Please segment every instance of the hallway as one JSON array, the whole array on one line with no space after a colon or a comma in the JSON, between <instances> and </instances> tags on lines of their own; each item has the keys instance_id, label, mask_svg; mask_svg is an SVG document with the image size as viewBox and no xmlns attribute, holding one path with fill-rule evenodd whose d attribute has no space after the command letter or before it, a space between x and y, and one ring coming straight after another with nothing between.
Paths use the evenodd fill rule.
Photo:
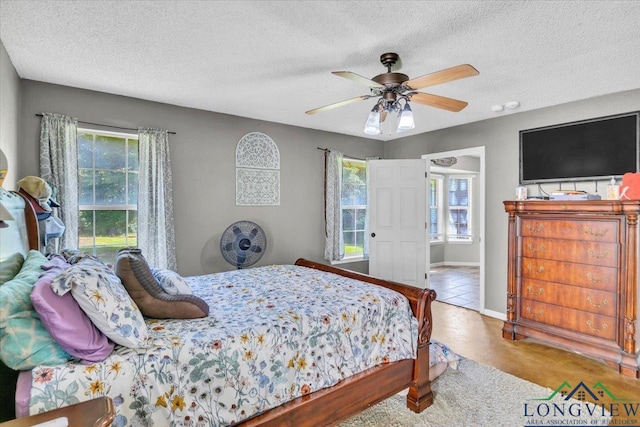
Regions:
<instances>
[{"instance_id":1,"label":"hallway","mask_svg":"<svg viewBox=\"0 0 640 427\"><path fill-rule=\"evenodd\" d=\"M458 266L439 266L430 269L430 282L429 286L437 292L437 300L446 303L478 311L480 310L480 282L479 277L480 267Z\"/></svg>"}]
</instances>

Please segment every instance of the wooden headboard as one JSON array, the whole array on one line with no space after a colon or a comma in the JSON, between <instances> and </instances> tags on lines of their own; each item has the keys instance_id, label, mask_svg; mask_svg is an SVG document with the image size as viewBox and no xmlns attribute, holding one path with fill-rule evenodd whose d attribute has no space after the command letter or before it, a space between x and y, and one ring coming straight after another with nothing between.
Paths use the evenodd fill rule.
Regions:
<instances>
[{"instance_id":1,"label":"wooden headboard","mask_svg":"<svg viewBox=\"0 0 640 427\"><path fill-rule=\"evenodd\" d=\"M13 192L0 188L0 201L14 219L5 221L8 227L0 228L0 261L17 252L21 253L26 257L29 250L34 249L39 250L39 228L36 215L30 203L17 192ZM0 422L15 418L15 392L18 372L7 367L4 363L0 362L0 377L2 381L0 385Z\"/></svg>"},{"instance_id":2,"label":"wooden headboard","mask_svg":"<svg viewBox=\"0 0 640 427\"><path fill-rule=\"evenodd\" d=\"M39 227L36 215L31 205L19 193L10 191L0 188L0 201L13 217L15 219L4 221L9 226L5 228L0 228L0 261L13 254L19 252L26 256L29 250L34 249L39 250Z\"/></svg>"}]
</instances>

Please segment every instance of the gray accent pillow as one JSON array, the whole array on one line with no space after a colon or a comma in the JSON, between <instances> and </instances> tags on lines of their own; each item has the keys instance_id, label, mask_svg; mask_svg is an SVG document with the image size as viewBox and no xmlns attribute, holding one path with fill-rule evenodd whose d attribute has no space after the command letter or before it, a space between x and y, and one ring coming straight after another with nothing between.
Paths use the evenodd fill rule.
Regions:
<instances>
[{"instance_id":1,"label":"gray accent pillow","mask_svg":"<svg viewBox=\"0 0 640 427\"><path fill-rule=\"evenodd\" d=\"M177 319L190 318L198 318L207 316L209 312L209 306L205 301L194 295L185 295L181 294L171 295L167 293L160 287L140 249L134 248L126 248L119 251L117 256L115 268L116 273L144 316L155 318L173 318Z\"/></svg>"}]
</instances>

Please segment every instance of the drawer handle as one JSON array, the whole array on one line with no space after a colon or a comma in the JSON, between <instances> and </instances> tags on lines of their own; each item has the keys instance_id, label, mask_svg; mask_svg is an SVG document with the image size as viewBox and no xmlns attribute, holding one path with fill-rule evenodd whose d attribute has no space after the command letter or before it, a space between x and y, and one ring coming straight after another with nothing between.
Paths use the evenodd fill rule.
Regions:
<instances>
[{"instance_id":1,"label":"drawer handle","mask_svg":"<svg viewBox=\"0 0 640 427\"><path fill-rule=\"evenodd\" d=\"M600 332L605 330L608 329L608 325L605 323L603 323L601 328L599 329L594 327L592 322L589 320L587 320L586 323L592 331Z\"/></svg>"},{"instance_id":2,"label":"drawer handle","mask_svg":"<svg viewBox=\"0 0 640 427\"><path fill-rule=\"evenodd\" d=\"M537 247L539 248L535 248L534 249L533 244L529 243L527 246L530 251L534 253L536 253L541 252L545 250L545 246L542 244Z\"/></svg>"},{"instance_id":3,"label":"drawer handle","mask_svg":"<svg viewBox=\"0 0 640 427\"><path fill-rule=\"evenodd\" d=\"M590 279L592 283L600 283L604 282L608 280L608 276L605 275L602 279L596 279L594 278L592 273L590 272L585 276Z\"/></svg>"},{"instance_id":4,"label":"drawer handle","mask_svg":"<svg viewBox=\"0 0 640 427\"><path fill-rule=\"evenodd\" d=\"M544 288L539 288L537 292L533 290L531 285L528 285L527 287L528 295L538 296L544 293Z\"/></svg>"},{"instance_id":5,"label":"drawer handle","mask_svg":"<svg viewBox=\"0 0 640 427\"><path fill-rule=\"evenodd\" d=\"M604 251L601 255L594 254L596 253L591 249L589 249L588 252L594 259L603 259L608 257L609 256L609 252L608 251Z\"/></svg>"},{"instance_id":6,"label":"drawer handle","mask_svg":"<svg viewBox=\"0 0 640 427\"><path fill-rule=\"evenodd\" d=\"M540 274L544 272L545 270L544 266L539 266L536 271L530 264L528 264L527 267L530 273L540 273Z\"/></svg>"},{"instance_id":7,"label":"drawer handle","mask_svg":"<svg viewBox=\"0 0 640 427\"><path fill-rule=\"evenodd\" d=\"M591 296L587 296L586 298L589 303L594 307L601 308L607 305L610 302L605 298L604 297L602 304L594 304Z\"/></svg>"},{"instance_id":8,"label":"drawer handle","mask_svg":"<svg viewBox=\"0 0 640 427\"><path fill-rule=\"evenodd\" d=\"M534 233L538 233L543 231L544 229L544 225L539 224L535 226L535 227L530 224L527 224L526 227L530 232Z\"/></svg>"},{"instance_id":9,"label":"drawer handle","mask_svg":"<svg viewBox=\"0 0 640 427\"><path fill-rule=\"evenodd\" d=\"M585 233L596 237L601 237L607 234L608 230L609 229L604 229L600 232L594 232L592 228L591 227L587 227L589 228L585 229Z\"/></svg>"},{"instance_id":10,"label":"drawer handle","mask_svg":"<svg viewBox=\"0 0 640 427\"><path fill-rule=\"evenodd\" d=\"M530 316L535 317L541 316L544 314L544 310L542 309L541 309L536 313L530 308L532 307L526 307L526 311L528 312Z\"/></svg>"}]
</instances>

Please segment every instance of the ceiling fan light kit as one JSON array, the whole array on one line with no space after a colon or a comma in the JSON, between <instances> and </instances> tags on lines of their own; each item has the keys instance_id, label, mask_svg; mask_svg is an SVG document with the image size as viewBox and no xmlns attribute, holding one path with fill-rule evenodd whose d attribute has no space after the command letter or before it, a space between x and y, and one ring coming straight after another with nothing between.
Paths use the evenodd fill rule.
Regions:
<instances>
[{"instance_id":1,"label":"ceiling fan light kit","mask_svg":"<svg viewBox=\"0 0 640 427\"><path fill-rule=\"evenodd\" d=\"M478 71L470 65L464 64L429 74L413 79L404 74L391 71L391 67L397 63L399 56L395 53L386 53L380 56L380 62L387 68L387 72L376 76L370 79L349 71L337 71L332 74L349 79L355 82L369 87L372 95L364 95L306 111L308 115L314 114L374 97L379 97L365 123L364 132L369 135L378 135L382 133L381 124L389 113L398 113L396 132L404 132L415 128L413 116L409 101L454 112L459 112L468 105L466 102L441 96L415 91L422 88L477 75Z\"/></svg>"}]
</instances>

